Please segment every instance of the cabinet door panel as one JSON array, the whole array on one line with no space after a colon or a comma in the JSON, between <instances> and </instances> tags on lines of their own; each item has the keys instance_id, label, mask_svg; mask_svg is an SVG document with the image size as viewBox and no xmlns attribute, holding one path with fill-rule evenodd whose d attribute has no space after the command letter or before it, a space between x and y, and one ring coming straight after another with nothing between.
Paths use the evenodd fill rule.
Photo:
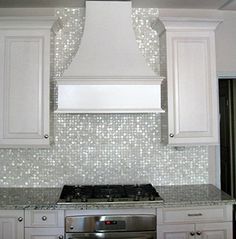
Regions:
<instances>
[{"instance_id":1,"label":"cabinet door panel","mask_svg":"<svg viewBox=\"0 0 236 239\"><path fill-rule=\"evenodd\" d=\"M0 218L0 230L1 234L0 235L0 239L14 239L18 238L16 237L16 233L17 233L15 229L16 227L16 222L14 218Z\"/></svg>"},{"instance_id":2,"label":"cabinet door panel","mask_svg":"<svg viewBox=\"0 0 236 239\"><path fill-rule=\"evenodd\" d=\"M34 239L58 239L58 236L57 235L51 236L46 235L46 236L41 235L33 236L33 235L29 238Z\"/></svg>"},{"instance_id":3,"label":"cabinet door panel","mask_svg":"<svg viewBox=\"0 0 236 239\"><path fill-rule=\"evenodd\" d=\"M28 227L37 227L41 228L48 227L58 227L56 228L64 227L64 211L62 210L25 210L25 226Z\"/></svg>"},{"instance_id":4,"label":"cabinet door panel","mask_svg":"<svg viewBox=\"0 0 236 239\"><path fill-rule=\"evenodd\" d=\"M182 225L162 225L158 226L157 231L158 236L156 237L159 239L193 239L195 238L194 235L191 236L190 232L194 232L194 225L192 224L184 224Z\"/></svg>"},{"instance_id":5,"label":"cabinet door panel","mask_svg":"<svg viewBox=\"0 0 236 239\"><path fill-rule=\"evenodd\" d=\"M218 115L217 98L217 86L215 66L214 37L213 32L206 33L202 32L177 32L168 34L169 43L168 56L168 79L169 123L169 134L174 134L174 137L169 137L169 143L177 144L192 143L218 143L218 132L217 119Z\"/></svg>"},{"instance_id":6,"label":"cabinet door panel","mask_svg":"<svg viewBox=\"0 0 236 239\"><path fill-rule=\"evenodd\" d=\"M31 29L27 30L19 25L16 30L11 29L0 30L0 106L0 147L10 147L49 146L49 137L44 135L49 135L49 90L50 56L50 27L46 30L35 30Z\"/></svg>"},{"instance_id":7,"label":"cabinet door panel","mask_svg":"<svg viewBox=\"0 0 236 239\"><path fill-rule=\"evenodd\" d=\"M160 21L157 26L159 32L161 48L161 67L162 71L167 77L167 101L163 104L163 108L167 109L167 114L162 117L164 126L162 127L163 136L161 137L165 143L168 134L168 143L175 145L217 144L219 143L218 84L216 74L215 37L215 30L220 21L217 20L211 21L204 19L195 19L178 17L174 18L163 17L159 19ZM166 100L164 94L162 99ZM163 92L166 90L165 84ZM168 126L165 125L168 120Z\"/></svg>"},{"instance_id":8,"label":"cabinet door panel","mask_svg":"<svg viewBox=\"0 0 236 239\"><path fill-rule=\"evenodd\" d=\"M24 225L23 221L18 221L18 218L21 217L23 218L23 211L15 211L13 210L5 211L0 210L0 239L24 239Z\"/></svg>"},{"instance_id":9,"label":"cabinet door panel","mask_svg":"<svg viewBox=\"0 0 236 239\"><path fill-rule=\"evenodd\" d=\"M207 112L209 111L209 101L204 97L200 97L207 95L209 88L208 84L207 73L209 66L209 60L207 54L208 42L204 39L184 39L179 38L174 40L174 58L175 90L175 113L176 117L175 126L175 136L180 137L187 136L193 132L201 136L205 136L208 134L209 120ZM191 101L191 108L190 106Z\"/></svg>"},{"instance_id":10,"label":"cabinet door panel","mask_svg":"<svg viewBox=\"0 0 236 239\"><path fill-rule=\"evenodd\" d=\"M64 228L46 228L48 229L42 228L26 228L25 231L25 239L58 239L60 235L61 236L64 238Z\"/></svg>"},{"instance_id":11,"label":"cabinet door panel","mask_svg":"<svg viewBox=\"0 0 236 239\"><path fill-rule=\"evenodd\" d=\"M6 37L5 42L5 63L4 92L4 138L38 138L42 137L43 130L42 127L42 57L42 47L43 39L39 37Z\"/></svg>"},{"instance_id":12,"label":"cabinet door panel","mask_svg":"<svg viewBox=\"0 0 236 239\"><path fill-rule=\"evenodd\" d=\"M200 224L196 224L196 231L200 232L202 234L198 236L197 239L232 239L232 222L226 222L224 223L216 223Z\"/></svg>"},{"instance_id":13,"label":"cabinet door panel","mask_svg":"<svg viewBox=\"0 0 236 239\"><path fill-rule=\"evenodd\" d=\"M211 231L207 232L203 232L202 237L198 237L198 238L205 239L226 239L227 237L227 236L225 231Z\"/></svg>"},{"instance_id":14,"label":"cabinet door panel","mask_svg":"<svg viewBox=\"0 0 236 239\"><path fill-rule=\"evenodd\" d=\"M166 232L164 236L165 239L189 239L189 232Z\"/></svg>"}]
</instances>

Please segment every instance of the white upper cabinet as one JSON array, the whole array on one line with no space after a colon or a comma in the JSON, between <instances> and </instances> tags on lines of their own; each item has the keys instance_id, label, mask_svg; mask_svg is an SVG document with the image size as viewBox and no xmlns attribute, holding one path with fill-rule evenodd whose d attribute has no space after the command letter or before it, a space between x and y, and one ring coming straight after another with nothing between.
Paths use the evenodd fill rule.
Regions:
<instances>
[{"instance_id":1,"label":"white upper cabinet","mask_svg":"<svg viewBox=\"0 0 236 239\"><path fill-rule=\"evenodd\" d=\"M54 18L31 18L0 18L0 147L29 147L33 146L44 147L49 145L49 89L50 67L50 30L55 20Z\"/></svg>"},{"instance_id":2,"label":"white upper cabinet","mask_svg":"<svg viewBox=\"0 0 236 239\"><path fill-rule=\"evenodd\" d=\"M164 26L160 34L161 43L166 45L161 47L165 49L165 58L167 70L166 72L167 78L167 88L168 104L166 105L168 109L168 132L165 133L168 135L168 143L175 145L202 144L218 144L219 140L218 97L217 79L216 75L215 56L215 30L220 21L214 20L206 20L196 19L162 18L161 21Z\"/></svg>"}]
</instances>

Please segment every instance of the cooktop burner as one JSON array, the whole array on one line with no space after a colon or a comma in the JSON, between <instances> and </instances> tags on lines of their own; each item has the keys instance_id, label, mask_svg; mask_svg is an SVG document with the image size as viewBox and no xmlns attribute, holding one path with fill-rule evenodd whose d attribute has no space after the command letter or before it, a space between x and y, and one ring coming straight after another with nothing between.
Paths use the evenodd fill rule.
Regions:
<instances>
[{"instance_id":1,"label":"cooktop burner","mask_svg":"<svg viewBox=\"0 0 236 239\"><path fill-rule=\"evenodd\" d=\"M141 184L139 185L92 185L94 186L88 185L65 185L62 190L58 203L66 203L87 202L120 202L125 201L123 202L130 201L163 201L159 194L154 187L150 184Z\"/></svg>"}]
</instances>

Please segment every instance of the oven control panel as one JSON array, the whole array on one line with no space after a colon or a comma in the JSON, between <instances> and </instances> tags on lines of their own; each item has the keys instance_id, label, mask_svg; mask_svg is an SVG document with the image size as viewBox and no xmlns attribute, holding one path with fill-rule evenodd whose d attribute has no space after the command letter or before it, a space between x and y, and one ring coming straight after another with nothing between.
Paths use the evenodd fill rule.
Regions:
<instances>
[{"instance_id":1,"label":"oven control panel","mask_svg":"<svg viewBox=\"0 0 236 239\"><path fill-rule=\"evenodd\" d=\"M143 215L102 215L70 216L65 217L65 229L66 233L79 233L114 232L122 232L145 231L156 231L156 215L146 214L147 215L141 214Z\"/></svg>"},{"instance_id":2,"label":"oven control panel","mask_svg":"<svg viewBox=\"0 0 236 239\"><path fill-rule=\"evenodd\" d=\"M122 230L122 231L126 230L126 221L110 220L107 220L103 221L98 221L96 224L96 231L118 231Z\"/></svg>"}]
</instances>

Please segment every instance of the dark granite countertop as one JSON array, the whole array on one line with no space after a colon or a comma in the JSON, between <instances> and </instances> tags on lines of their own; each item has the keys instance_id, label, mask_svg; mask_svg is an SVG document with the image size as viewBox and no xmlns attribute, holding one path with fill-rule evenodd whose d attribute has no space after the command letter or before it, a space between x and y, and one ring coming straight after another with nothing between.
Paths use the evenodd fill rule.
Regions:
<instances>
[{"instance_id":1,"label":"dark granite countertop","mask_svg":"<svg viewBox=\"0 0 236 239\"><path fill-rule=\"evenodd\" d=\"M171 186L158 186L156 187L161 196L164 200L164 202L136 202L114 203L92 203L62 204L58 205L57 202L62 188L0 188L0 210L21 209L98 209L113 208L111 209L120 208L140 208L175 207L202 206L216 205L233 204L236 202L233 198L228 195L214 186L209 184L204 184L202 185L183 185L179 186L175 185Z\"/></svg>"}]
</instances>

